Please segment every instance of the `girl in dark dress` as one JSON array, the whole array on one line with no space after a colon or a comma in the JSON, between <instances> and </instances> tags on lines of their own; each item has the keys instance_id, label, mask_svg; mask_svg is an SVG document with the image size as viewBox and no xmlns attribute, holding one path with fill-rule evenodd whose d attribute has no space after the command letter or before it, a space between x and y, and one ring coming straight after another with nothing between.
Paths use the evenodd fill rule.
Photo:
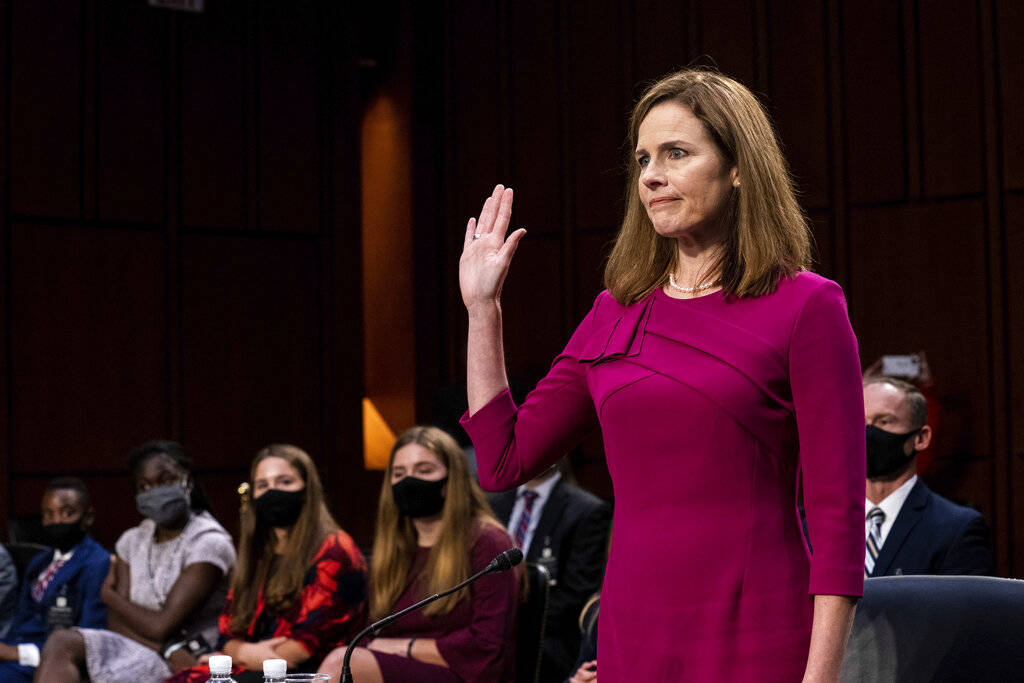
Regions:
<instances>
[{"instance_id":1,"label":"girl in dark dress","mask_svg":"<svg viewBox=\"0 0 1024 683\"><path fill-rule=\"evenodd\" d=\"M371 619L378 619L456 584L487 566L494 557L514 544L493 514L481 490L471 481L464 454L452 437L436 427L414 427L401 435L392 450L381 491L371 570ZM515 617L518 605L518 584L515 572L500 572L483 577L466 589L401 618L381 636L354 651L351 660L353 678L361 683L390 683L399 681L489 683L514 680ZM338 648L325 659L319 671L332 674L332 681L339 677L346 648Z\"/></svg>"}]
</instances>

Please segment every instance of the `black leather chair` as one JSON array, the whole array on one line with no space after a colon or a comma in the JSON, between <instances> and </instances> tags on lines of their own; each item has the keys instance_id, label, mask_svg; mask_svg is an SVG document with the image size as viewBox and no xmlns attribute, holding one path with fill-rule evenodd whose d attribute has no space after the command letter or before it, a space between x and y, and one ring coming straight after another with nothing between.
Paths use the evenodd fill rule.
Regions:
<instances>
[{"instance_id":1,"label":"black leather chair","mask_svg":"<svg viewBox=\"0 0 1024 683\"><path fill-rule=\"evenodd\" d=\"M551 587L551 574L543 565L535 563L525 563L528 582L528 599L520 606L517 617L516 670L516 683L540 683L542 645L545 635L545 626Z\"/></svg>"},{"instance_id":2,"label":"black leather chair","mask_svg":"<svg viewBox=\"0 0 1024 683\"><path fill-rule=\"evenodd\" d=\"M843 664L841 679L844 683L890 681L898 683L1016 681L1024 680L1024 581L988 577L907 575L865 579L865 595L858 605L852 632Z\"/></svg>"},{"instance_id":3,"label":"black leather chair","mask_svg":"<svg viewBox=\"0 0 1024 683\"><path fill-rule=\"evenodd\" d=\"M18 578L19 582L23 581L25 576L25 572L30 562L35 556L41 552L52 552L51 549L45 546L33 543L5 543L4 546L11 556L18 573Z\"/></svg>"}]
</instances>

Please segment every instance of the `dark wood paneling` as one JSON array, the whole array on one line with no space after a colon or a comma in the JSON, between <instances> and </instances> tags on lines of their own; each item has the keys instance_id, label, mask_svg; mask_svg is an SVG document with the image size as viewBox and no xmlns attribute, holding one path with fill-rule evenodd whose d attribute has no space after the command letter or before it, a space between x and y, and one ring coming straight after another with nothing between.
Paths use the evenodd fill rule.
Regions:
<instances>
[{"instance_id":1,"label":"dark wood paneling","mask_svg":"<svg viewBox=\"0 0 1024 683\"><path fill-rule=\"evenodd\" d=\"M699 3L700 53L709 56L721 71L739 80L753 90L758 90L757 78L755 21L753 0L694 0Z\"/></svg>"},{"instance_id":2,"label":"dark wood paneling","mask_svg":"<svg viewBox=\"0 0 1024 683\"><path fill-rule=\"evenodd\" d=\"M823 209L809 211L808 218L814 240L815 266L812 270L831 279L836 279L835 268L835 243L830 211Z\"/></svg>"},{"instance_id":3,"label":"dark wood paneling","mask_svg":"<svg viewBox=\"0 0 1024 683\"><path fill-rule=\"evenodd\" d=\"M967 200L930 205L885 207L855 210L851 215L853 281L848 294L865 367L883 354L912 353L924 349L936 380L936 393L950 415L949 428L936 435L936 452L952 458L991 457L988 413L992 408L986 381L988 337L984 284L977 274L985 272L985 219L982 201ZM938 225L956 226L956 239L938 240L934 233ZM962 423L954 429L953 423L958 420Z\"/></svg>"},{"instance_id":4,"label":"dark wood paneling","mask_svg":"<svg viewBox=\"0 0 1024 683\"><path fill-rule=\"evenodd\" d=\"M65 470L120 470L124 457L131 446L167 433L165 288L163 242L159 234L114 230L89 231L71 227L14 225L12 243L11 299L13 308L11 337L13 395L17 397L11 427L13 451L12 472L59 473Z\"/></svg>"},{"instance_id":5,"label":"dark wood paneling","mask_svg":"<svg viewBox=\"0 0 1024 683\"><path fill-rule=\"evenodd\" d=\"M1020 36L1024 35L1024 4L1015 0L997 0L996 26L998 30L1000 85L1000 96L1002 119L1004 184L1007 188L1024 189L1024 126L1019 125L1020 112L1024 110L1024 59L1021 54Z\"/></svg>"},{"instance_id":6,"label":"dark wood paneling","mask_svg":"<svg viewBox=\"0 0 1024 683\"><path fill-rule=\"evenodd\" d=\"M11 174L11 211L18 214L31 214L75 218L81 214L81 101L80 84L82 64L80 58L82 20L80 3L70 0L51 2L26 2L10 3L12 18L11 43L11 121L10 147L11 167L17 171Z\"/></svg>"},{"instance_id":7,"label":"dark wood paneling","mask_svg":"<svg viewBox=\"0 0 1024 683\"><path fill-rule=\"evenodd\" d=\"M502 305L506 352L510 377L520 381L535 381L546 372L552 360L562 348L567 340L562 337L563 312L557 304L564 286L561 268L562 260L558 237L535 237L530 235L521 243L503 290ZM546 300L546 306L537 306L540 299Z\"/></svg>"},{"instance_id":8,"label":"dark wood paneling","mask_svg":"<svg viewBox=\"0 0 1024 683\"><path fill-rule=\"evenodd\" d=\"M829 203L828 160L829 141L827 111L828 101L821 96L827 89L825 34L823 7L813 3L776 2L770 4L771 78L771 111L783 149L791 168L804 208L825 208Z\"/></svg>"},{"instance_id":9,"label":"dark wood paneling","mask_svg":"<svg viewBox=\"0 0 1024 683\"><path fill-rule=\"evenodd\" d=\"M688 37L688 15L686 6L682 3L666 3L660 0L637 0L634 4L634 29L633 52L634 67L633 80L634 84L633 95L639 97L645 84L652 82L663 75L686 64L689 60Z\"/></svg>"},{"instance_id":10,"label":"dark wood paneling","mask_svg":"<svg viewBox=\"0 0 1024 683\"><path fill-rule=\"evenodd\" d=\"M531 235L558 233L561 229L562 199L566 187L561 172L561 118L558 114L560 101L558 70L559 60L559 7L557 3L510 3L510 40L512 65L510 69L510 106L509 113L512 145L510 185L516 190L515 227L527 226Z\"/></svg>"},{"instance_id":11,"label":"dark wood paneling","mask_svg":"<svg viewBox=\"0 0 1024 683\"><path fill-rule=\"evenodd\" d=\"M182 222L186 225L241 229L246 225L247 163L252 161L246 138L246 32L252 6L249 2L207 3L204 14L195 16L184 14L180 17L181 91L181 168Z\"/></svg>"},{"instance_id":12,"label":"dark wood paneling","mask_svg":"<svg viewBox=\"0 0 1024 683\"><path fill-rule=\"evenodd\" d=\"M890 201L903 199L905 195L905 142L902 117L903 99L901 84L902 58L900 40L901 33L899 4L886 0L865 0L861 2L842 3L843 74L846 160L849 186L849 198L852 203Z\"/></svg>"},{"instance_id":13,"label":"dark wood paneling","mask_svg":"<svg viewBox=\"0 0 1024 683\"><path fill-rule=\"evenodd\" d=\"M164 218L164 80L166 72L166 15L134 0L115 0L98 3L96 52L97 70L96 208L101 219L158 223Z\"/></svg>"},{"instance_id":14,"label":"dark wood paneling","mask_svg":"<svg viewBox=\"0 0 1024 683\"><path fill-rule=\"evenodd\" d=\"M978 16L976 3L957 0L942 0L927 3L925 11L919 11L919 27L922 157L924 194L932 197L983 192L983 155L984 145L981 107L980 48L978 40Z\"/></svg>"},{"instance_id":15,"label":"dark wood paneling","mask_svg":"<svg viewBox=\"0 0 1024 683\"><path fill-rule=\"evenodd\" d=\"M573 95L569 98L572 193L572 202L575 209L574 223L581 228L606 228L617 223L621 212L627 150L623 145L627 135L626 118L630 104L628 97L631 87L627 45L624 36L625 21L617 2L611 1L604 3L569 2L570 80Z\"/></svg>"},{"instance_id":16,"label":"dark wood paneling","mask_svg":"<svg viewBox=\"0 0 1024 683\"><path fill-rule=\"evenodd\" d=\"M1009 480L1005 484L1011 492L1011 512L1009 521L1012 526L1013 538L1018 538L1024 528L1024 496L1020 493L1024 486L1024 272L1019 265L1024 262L1024 196L1018 194L1006 196L1007 261L1011 266L1008 270L1008 289L1006 298L1009 312L1007 323L1010 346L1008 351L1010 395L1009 406L1011 425L1010 465ZM1012 566L1020 570L1024 565L1024 542L1012 544Z\"/></svg>"},{"instance_id":17,"label":"dark wood paneling","mask_svg":"<svg viewBox=\"0 0 1024 683\"><path fill-rule=\"evenodd\" d=\"M272 442L292 443L312 451L320 442L320 364L319 360L318 257L315 246L304 242L188 235L183 242L183 395L184 435L197 461L213 467L230 467L246 462L258 448Z\"/></svg>"},{"instance_id":18,"label":"dark wood paneling","mask_svg":"<svg viewBox=\"0 0 1024 683\"><path fill-rule=\"evenodd\" d=\"M259 146L259 204L260 228L265 230L313 233L317 232L318 123L316 90L317 4L311 0L293 0L286 3L266 0L260 4L259 33Z\"/></svg>"},{"instance_id":19,"label":"dark wood paneling","mask_svg":"<svg viewBox=\"0 0 1024 683\"><path fill-rule=\"evenodd\" d=\"M590 309L596 297L604 288L603 279L605 262L614 244L617 230L603 230L601 231L591 231L578 235L573 250L573 254L576 260L577 283L575 300L576 308L570 312L571 316L569 331L574 329Z\"/></svg>"}]
</instances>

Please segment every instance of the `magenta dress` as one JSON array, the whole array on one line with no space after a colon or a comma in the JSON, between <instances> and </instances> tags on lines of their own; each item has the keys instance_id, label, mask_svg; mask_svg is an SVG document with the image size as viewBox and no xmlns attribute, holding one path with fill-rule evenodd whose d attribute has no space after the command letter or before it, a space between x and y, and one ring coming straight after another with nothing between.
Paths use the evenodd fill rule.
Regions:
<instances>
[{"instance_id":1,"label":"magenta dress","mask_svg":"<svg viewBox=\"0 0 1024 683\"><path fill-rule=\"evenodd\" d=\"M743 300L717 293L689 300L675 300L659 290L634 305L623 306L603 291L545 378L517 409L507 390L463 422L474 443L482 486L490 490L506 490L534 477L570 450L586 432L600 425L616 498L611 550L603 588L599 625L598 670L600 683L627 681L799 681L805 669L811 627L813 594L861 595L863 590L865 455L862 388L857 347L839 285L804 271L781 282L774 294ZM811 549L803 537L797 503L801 481Z\"/></svg>"}]
</instances>

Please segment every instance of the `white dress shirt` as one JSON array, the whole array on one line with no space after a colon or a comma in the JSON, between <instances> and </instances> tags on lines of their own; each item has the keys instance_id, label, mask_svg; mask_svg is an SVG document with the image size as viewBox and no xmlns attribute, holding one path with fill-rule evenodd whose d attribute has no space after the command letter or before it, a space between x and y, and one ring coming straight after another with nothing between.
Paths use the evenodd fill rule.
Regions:
<instances>
[{"instance_id":1,"label":"white dress shirt","mask_svg":"<svg viewBox=\"0 0 1024 683\"><path fill-rule=\"evenodd\" d=\"M40 652L38 648L35 644L30 643L17 645L18 657L19 664L23 666L34 667L38 667L40 662ZM55 550L50 564L44 567L40 575L46 572L50 565L56 562L61 561L65 563L72 557L74 550L72 549L65 553Z\"/></svg>"},{"instance_id":2,"label":"white dress shirt","mask_svg":"<svg viewBox=\"0 0 1024 683\"><path fill-rule=\"evenodd\" d=\"M525 506L525 500L523 493L529 488L539 495L532 505L530 522L521 549L525 557L529 548L535 531L542 514L543 508L553 489L561 477L561 473L556 471L553 476L538 485L531 487L527 484L522 485L517 488L516 500L509 519L508 531L514 536Z\"/></svg>"},{"instance_id":3,"label":"white dress shirt","mask_svg":"<svg viewBox=\"0 0 1024 683\"><path fill-rule=\"evenodd\" d=\"M879 551L884 544L885 540L910 492L918 480L918 476L916 474L876 505L869 500L865 498L865 529L866 535L870 535L870 524L867 519L867 513L875 507L879 507L884 513L885 517L880 529L880 536Z\"/></svg>"}]
</instances>

